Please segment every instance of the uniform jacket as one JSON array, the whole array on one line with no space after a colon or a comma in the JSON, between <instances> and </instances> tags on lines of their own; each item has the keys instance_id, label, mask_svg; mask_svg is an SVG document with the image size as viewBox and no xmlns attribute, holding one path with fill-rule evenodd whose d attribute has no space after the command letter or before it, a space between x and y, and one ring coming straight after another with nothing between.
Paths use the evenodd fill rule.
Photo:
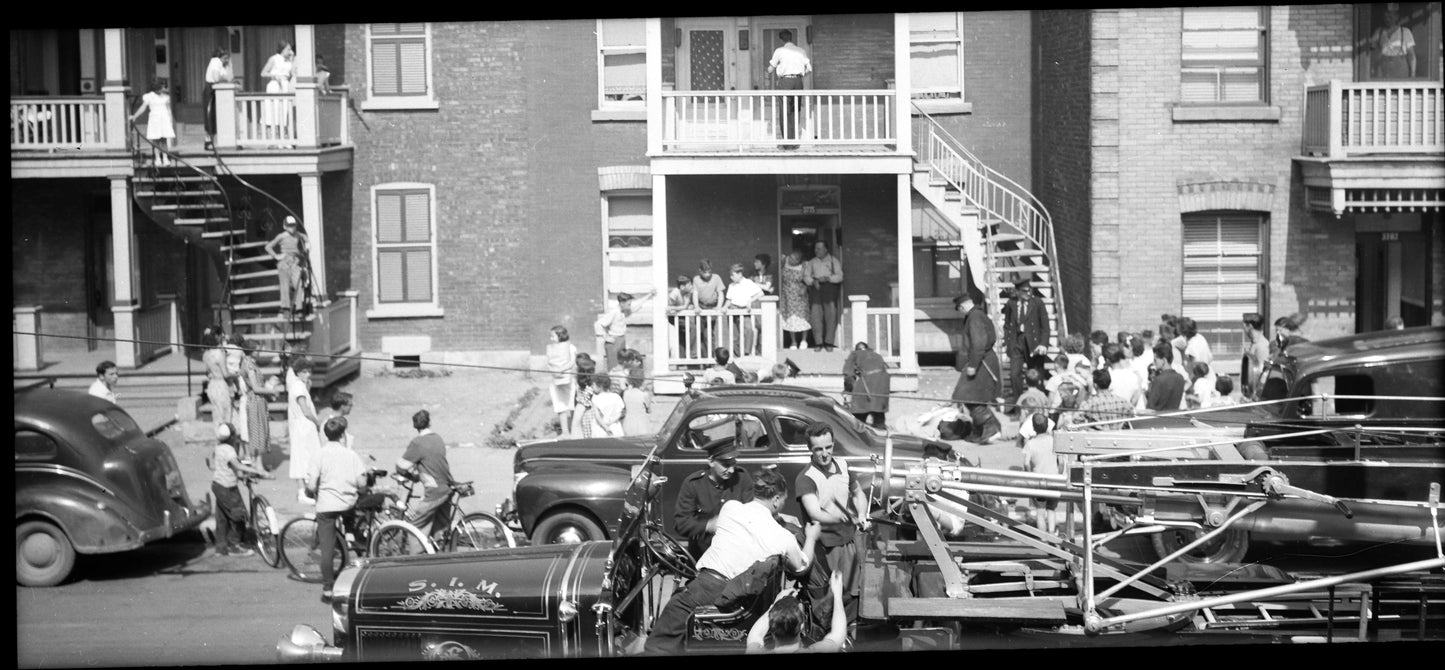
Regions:
<instances>
[{"instance_id":1,"label":"uniform jacket","mask_svg":"<svg viewBox=\"0 0 1445 670\"><path fill-rule=\"evenodd\" d=\"M1047 345L1050 332L1046 307L1042 300L1030 291L1027 298L1014 297L1006 305L1004 318L1005 344L1011 348L1018 348L1022 336L1022 351L1031 352L1037 347ZM1020 302L1025 306L1022 322L1020 322L1018 313ZM1022 323L1022 332L1019 330Z\"/></svg>"},{"instance_id":2,"label":"uniform jacket","mask_svg":"<svg viewBox=\"0 0 1445 670\"><path fill-rule=\"evenodd\" d=\"M962 342L957 354L956 364L961 373L952 395L955 401L967 403L982 403L993 402L998 395L1000 375L999 359L993 348L997 337L993 323L982 305L977 305L965 315L962 331ZM969 367L976 369L976 374L970 379L966 373Z\"/></svg>"}]
</instances>

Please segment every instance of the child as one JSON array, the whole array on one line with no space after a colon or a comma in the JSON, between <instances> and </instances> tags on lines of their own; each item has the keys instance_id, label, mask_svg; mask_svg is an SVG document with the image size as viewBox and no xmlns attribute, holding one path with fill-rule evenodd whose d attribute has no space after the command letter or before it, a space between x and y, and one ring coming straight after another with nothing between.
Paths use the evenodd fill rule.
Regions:
<instances>
[{"instance_id":1,"label":"child","mask_svg":"<svg viewBox=\"0 0 1445 670\"><path fill-rule=\"evenodd\" d=\"M641 368L634 368L629 371L627 378L628 387L623 392L624 413L622 425L622 433L627 436L649 435L654 433L649 416L652 403L651 395L644 389L645 378Z\"/></svg>"},{"instance_id":2,"label":"child","mask_svg":"<svg viewBox=\"0 0 1445 670\"><path fill-rule=\"evenodd\" d=\"M559 324L551 328L546 353L548 371L552 373L550 392L553 408L558 418L559 432L564 437L572 437L571 424L577 386L574 372L577 368L578 353L575 346L571 343L568 330Z\"/></svg>"},{"instance_id":3,"label":"child","mask_svg":"<svg viewBox=\"0 0 1445 670\"><path fill-rule=\"evenodd\" d=\"M581 435L584 421L589 414L592 406L592 399L595 392L593 380L596 363L587 353L578 353L576 360L577 379L571 430L572 436Z\"/></svg>"},{"instance_id":4,"label":"child","mask_svg":"<svg viewBox=\"0 0 1445 670\"><path fill-rule=\"evenodd\" d=\"M245 473L253 474L265 479L272 479L272 474L239 461L236 446L240 437L231 423L221 423L216 430L217 443L211 459L213 472L211 488L216 507L216 521L215 554L223 556L227 555L250 556L255 554L254 550L242 546L246 531L247 514L238 484L238 474Z\"/></svg>"},{"instance_id":5,"label":"child","mask_svg":"<svg viewBox=\"0 0 1445 670\"><path fill-rule=\"evenodd\" d=\"M1218 393L1215 391L1216 377L1206 362L1198 361L1191 366L1191 384L1188 390L1186 399L1189 409L1194 409L1212 406Z\"/></svg>"},{"instance_id":6,"label":"child","mask_svg":"<svg viewBox=\"0 0 1445 670\"><path fill-rule=\"evenodd\" d=\"M173 151L176 136L173 124L171 108L171 98L164 81L160 79L153 79L150 90L141 97L142 101L130 119L132 123L144 112L149 110L146 132L146 140L161 140L154 154L156 166L168 166L173 164L168 152Z\"/></svg>"},{"instance_id":7,"label":"child","mask_svg":"<svg viewBox=\"0 0 1445 670\"><path fill-rule=\"evenodd\" d=\"M1036 408L1046 407L1048 403L1048 395L1044 390L1045 382L1040 371L1032 367L1024 371L1023 377L1025 388L1016 401L1021 413L1020 418L1021 423L1027 421L1028 410L1024 409L1026 405Z\"/></svg>"},{"instance_id":8,"label":"child","mask_svg":"<svg viewBox=\"0 0 1445 670\"><path fill-rule=\"evenodd\" d=\"M1234 388L1234 384L1232 378L1228 375L1219 375L1215 383L1216 396L1210 406L1217 407L1232 406L1238 404L1236 399L1232 395Z\"/></svg>"},{"instance_id":9,"label":"child","mask_svg":"<svg viewBox=\"0 0 1445 670\"><path fill-rule=\"evenodd\" d=\"M283 231L264 246L265 251L277 261L277 274L280 287L280 309L283 317L289 317L304 307L305 289L303 282L303 272L305 257L308 252L308 241L306 235L300 231L299 221L293 216L287 215L283 221Z\"/></svg>"},{"instance_id":10,"label":"child","mask_svg":"<svg viewBox=\"0 0 1445 670\"><path fill-rule=\"evenodd\" d=\"M1034 413L1030 419L1033 436L1028 438L1023 445L1023 457L1025 470L1032 473L1057 475L1061 473L1061 467L1054 449L1054 441L1046 414ZM1033 502L1036 515L1036 526L1046 533L1055 534L1055 510L1059 504L1057 499L1044 499L1034 498Z\"/></svg>"},{"instance_id":11,"label":"child","mask_svg":"<svg viewBox=\"0 0 1445 670\"><path fill-rule=\"evenodd\" d=\"M605 355L605 369L609 371L619 365L618 354L627 347L627 319L632 310L633 295L623 292L616 296L616 309L612 308L610 302L608 311L598 317L594 323L594 334L603 339Z\"/></svg>"},{"instance_id":12,"label":"child","mask_svg":"<svg viewBox=\"0 0 1445 670\"><path fill-rule=\"evenodd\" d=\"M324 429L326 422L333 417L347 417L353 409L353 397L350 393L343 391L337 391L332 396L329 407L321 411L319 422L322 427L318 432L318 438L321 444L325 444L326 440ZM352 436L349 432L344 435L344 443L347 448L354 448Z\"/></svg>"},{"instance_id":13,"label":"child","mask_svg":"<svg viewBox=\"0 0 1445 670\"><path fill-rule=\"evenodd\" d=\"M735 263L730 266L730 283L726 291L722 307L724 313L749 310L757 300L764 295L763 289L751 279L744 275L745 270L742 264ZM742 314L729 315L728 333L733 354L739 356L755 354L754 347L758 340L757 334L758 320Z\"/></svg>"},{"instance_id":14,"label":"child","mask_svg":"<svg viewBox=\"0 0 1445 670\"><path fill-rule=\"evenodd\" d=\"M611 377L607 375L596 375L593 381L596 390L592 398L591 421L584 417L583 437L624 437L621 425L622 416L625 410L625 406L621 396L614 390Z\"/></svg>"},{"instance_id":15,"label":"child","mask_svg":"<svg viewBox=\"0 0 1445 670\"><path fill-rule=\"evenodd\" d=\"M1055 406L1056 410L1054 420L1056 430L1069 430L1074 424L1082 422L1082 412L1078 410L1082 402L1082 393L1080 387L1071 381L1067 381L1059 386L1058 400Z\"/></svg>"}]
</instances>

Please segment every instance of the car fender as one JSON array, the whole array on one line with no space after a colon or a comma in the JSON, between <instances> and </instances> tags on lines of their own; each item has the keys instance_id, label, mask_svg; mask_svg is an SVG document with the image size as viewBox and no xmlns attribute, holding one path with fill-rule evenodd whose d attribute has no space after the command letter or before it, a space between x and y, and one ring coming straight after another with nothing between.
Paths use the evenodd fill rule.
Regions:
<instances>
[{"instance_id":1,"label":"car fender","mask_svg":"<svg viewBox=\"0 0 1445 670\"><path fill-rule=\"evenodd\" d=\"M33 478L23 485L17 482L16 495L16 522L31 518L42 518L58 526L70 540L76 551L83 554L105 553L135 549L143 544L142 532L127 517L131 512L126 505L99 488L52 476L37 481Z\"/></svg>"},{"instance_id":2,"label":"car fender","mask_svg":"<svg viewBox=\"0 0 1445 670\"><path fill-rule=\"evenodd\" d=\"M532 533L538 521L557 509L571 507L584 509L612 533L622 510L622 500L631 479L630 471L614 465L572 462L563 467L544 466L531 471L516 487L516 503L518 518L525 533Z\"/></svg>"}]
</instances>

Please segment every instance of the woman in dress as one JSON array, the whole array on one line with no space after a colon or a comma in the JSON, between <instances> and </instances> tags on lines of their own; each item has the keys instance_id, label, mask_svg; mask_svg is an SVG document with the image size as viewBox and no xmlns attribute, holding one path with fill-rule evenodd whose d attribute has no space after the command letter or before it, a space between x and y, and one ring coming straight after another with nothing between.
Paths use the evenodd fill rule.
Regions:
<instances>
[{"instance_id":1,"label":"woman in dress","mask_svg":"<svg viewBox=\"0 0 1445 670\"><path fill-rule=\"evenodd\" d=\"M159 148L155 154L155 165L166 166L172 164L168 153L173 150L176 137L171 109L171 98L163 80L156 79L151 82L150 90L142 96L141 101L134 114L129 117L132 123L149 109L146 131L146 140L160 141Z\"/></svg>"},{"instance_id":2,"label":"woman in dress","mask_svg":"<svg viewBox=\"0 0 1445 670\"><path fill-rule=\"evenodd\" d=\"M296 482L298 501L309 505L315 500L306 494L305 482L308 468L320 449L319 432L321 424L310 395L312 364L306 358L299 358L289 367L286 385L288 399L287 417L288 421L288 435L290 443L290 458L289 477Z\"/></svg>"},{"instance_id":3,"label":"woman in dress","mask_svg":"<svg viewBox=\"0 0 1445 670\"><path fill-rule=\"evenodd\" d=\"M265 385L257 363L254 357L255 347L239 335L235 335L233 341L243 354L240 360L240 372L238 380L242 388L243 403L246 409L243 415L247 426L246 457L254 459L261 458L269 451L269 433L270 415L268 403L275 394L275 390Z\"/></svg>"},{"instance_id":4,"label":"woman in dress","mask_svg":"<svg viewBox=\"0 0 1445 670\"><path fill-rule=\"evenodd\" d=\"M552 405L558 417L559 431L564 437L572 437L571 425L576 392L576 380L575 376L577 352L576 347L569 341L570 335L565 327L559 325L551 328L546 353L547 367L553 378L550 386Z\"/></svg>"},{"instance_id":5,"label":"woman in dress","mask_svg":"<svg viewBox=\"0 0 1445 670\"><path fill-rule=\"evenodd\" d=\"M289 42L282 41L278 45L277 52L268 59L259 75L267 81L266 94L288 94L293 92L293 67L294 49ZM268 100L263 106L262 119L267 139L277 140L279 146L282 140L289 139L291 125L291 100Z\"/></svg>"},{"instance_id":6,"label":"woman in dress","mask_svg":"<svg viewBox=\"0 0 1445 670\"><path fill-rule=\"evenodd\" d=\"M802 349L808 332L811 327L809 321L807 288L804 282L804 268L801 249L794 248L786 257L781 272L781 310L785 349Z\"/></svg>"},{"instance_id":7,"label":"woman in dress","mask_svg":"<svg viewBox=\"0 0 1445 670\"><path fill-rule=\"evenodd\" d=\"M231 56L226 48L221 47L216 49L207 67L205 74L206 87L205 118L204 127L206 135L205 150L210 151L214 149L214 140L217 133L215 84L234 81L234 77L230 61Z\"/></svg>"},{"instance_id":8,"label":"woman in dress","mask_svg":"<svg viewBox=\"0 0 1445 670\"><path fill-rule=\"evenodd\" d=\"M206 368L207 376L205 395L211 407L213 422L218 429L223 424L232 423L233 409L233 392L230 378L227 373L227 352L222 347L226 338L220 327L213 324L205 329L201 337L202 344L205 348L201 359Z\"/></svg>"}]
</instances>

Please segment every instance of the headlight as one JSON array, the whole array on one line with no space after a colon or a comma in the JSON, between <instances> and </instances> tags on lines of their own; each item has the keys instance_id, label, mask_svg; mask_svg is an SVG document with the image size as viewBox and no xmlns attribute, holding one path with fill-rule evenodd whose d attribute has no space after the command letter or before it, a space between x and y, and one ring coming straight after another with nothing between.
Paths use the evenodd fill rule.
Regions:
<instances>
[{"instance_id":1,"label":"headlight","mask_svg":"<svg viewBox=\"0 0 1445 670\"><path fill-rule=\"evenodd\" d=\"M524 470L514 471L513 484L513 497L515 498L516 494L516 490L520 483L530 473Z\"/></svg>"},{"instance_id":2,"label":"headlight","mask_svg":"<svg viewBox=\"0 0 1445 670\"><path fill-rule=\"evenodd\" d=\"M347 634L349 626L350 592L358 575L361 570L361 566L348 566L341 571L333 585L332 610L332 620L335 633L334 640Z\"/></svg>"}]
</instances>

